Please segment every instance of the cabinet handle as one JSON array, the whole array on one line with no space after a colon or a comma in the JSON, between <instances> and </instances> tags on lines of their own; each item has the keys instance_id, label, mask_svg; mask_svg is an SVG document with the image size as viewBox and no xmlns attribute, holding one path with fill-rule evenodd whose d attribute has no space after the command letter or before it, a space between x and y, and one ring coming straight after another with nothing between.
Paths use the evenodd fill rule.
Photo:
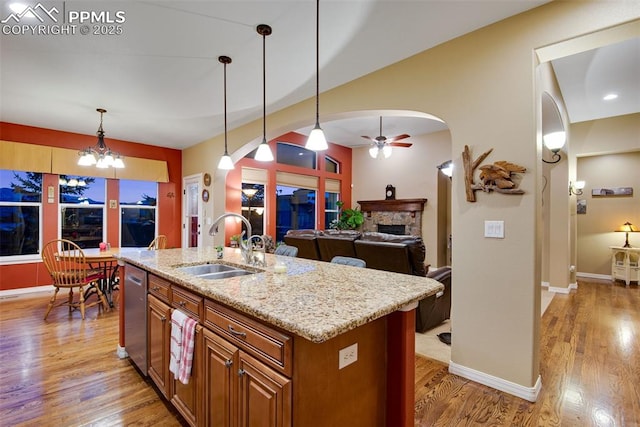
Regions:
<instances>
[{"instance_id":1,"label":"cabinet handle","mask_svg":"<svg viewBox=\"0 0 640 427\"><path fill-rule=\"evenodd\" d=\"M185 301L181 301L177 303L179 304L178 305L184 308L186 306L186 302Z\"/></svg>"},{"instance_id":2,"label":"cabinet handle","mask_svg":"<svg viewBox=\"0 0 640 427\"><path fill-rule=\"evenodd\" d=\"M167 321L166 320L166 317L165 316L161 316L160 320L163 322Z\"/></svg>"},{"instance_id":3,"label":"cabinet handle","mask_svg":"<svg viewBox=\"0 0 640 427\"><path fill-rule=\"evenodd\" d=\"M152 288L152 290L158 292L160 289L160 287L158 286L156 286Z\"/></svg>"},{"instance_id":4,"label":"cabinet handle","mask_svg":"<svg viewBox=\"0 0 640 427\"><path fill-rule=\"evenodd\" d=\"M229 368L233 365L233 361L229 359L225 361L225 367Z\"/></svg>"},{"instance_id":5,"label":"cabinet handle","mask_svg":"<svg viewBox=\"0 0 640 427\"><path fill-rule=\"evenodd\" d=\"M243 369L239 369L238 372L238 376L241 377L245 374L245 371Z\"/></svg>"},{"instance_id":6,"label":"cabinet handle","mask_svg":"<svg viewBox=\"0 0 640 427\"><path fill-rule=\"evenodd\" d=\"M232 325L228 325L228 329L230 333L237 337L246 338L246 333L238 331L235 330Z\"/></svg>"}]
</instances>

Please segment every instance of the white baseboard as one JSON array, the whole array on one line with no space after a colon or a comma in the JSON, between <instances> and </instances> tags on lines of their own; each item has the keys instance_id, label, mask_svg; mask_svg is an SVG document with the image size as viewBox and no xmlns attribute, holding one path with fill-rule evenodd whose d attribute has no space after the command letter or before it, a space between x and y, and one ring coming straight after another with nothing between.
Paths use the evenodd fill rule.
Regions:
<instances>
[{"instance_id":1,"label":"white baseboard","mask_svg":"<svg viewBox=\"0 0 640 427\"><path fill-rule=\"evenodd\" d=\"M542 283L541 281L541 286L544 287L549 288L550 285L549 282L547 282L543 281Z\"/></svg>"},{"instance_id":2,"label":"white baseboard","mask_svg":"<svg viewBox=\"0 0 640 427\"><path fill-rule=\"evenodd\" d=\"M15 296L32 293L42 292L46 292L48 291L53 292L55 288L51 285L46 285L42 286L24 288L5 290L0 290L0 298L7 297Z\"/></svg>"},{"instance_id":3,"label":"white baseboard","mask_svg":"<svg viewBox=\"0 0 640 427\"><path fill-rule=\"evenodd\" d=\"M577 277L581 277L594 279L611 280L613 280L612 279L611 275L596 274L581 272L577 272L576 275Z\"/></svg>"},{"instance_id":4,"label":"white baseboard","mask_svg":"<svg viewBox=\"0 0 640 427\"><path fill-rule=\"evenodd\" d=\"M120 345L117 346L117 350L116 352L118 356L120 359L124 359L128 357L128 353L126 351L125 347L121 347Z\"/></svg>"},{"instance_id":5,"label":"white baseboard","mask_svg":"<svg viewBox=\"0 0 640 427\"><path fill-rule=\"evenodd\" d=\"M521 398L531 402L536 402L542 386L540 377L539 375L533 387L527 387L475 370L455 363L451 361L449 363L449 372L495 389Z\"/></svg>"}]
</instances>

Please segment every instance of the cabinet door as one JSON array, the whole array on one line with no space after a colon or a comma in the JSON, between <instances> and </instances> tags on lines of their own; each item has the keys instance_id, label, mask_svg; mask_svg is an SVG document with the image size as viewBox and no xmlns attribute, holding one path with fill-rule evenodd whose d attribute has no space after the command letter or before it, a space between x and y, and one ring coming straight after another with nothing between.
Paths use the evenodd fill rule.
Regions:
<instances>
[{"instance_id":1,"label":"cabinet door","mask_svg":"<svg viewBox=\"0 0 640 427\"><path fill-rule=\"evenodd\" d=\"M267 366L241 351L239 355L239 425L243 427L291 427L291 381Z\"/></svg>"},{"instance_id":2,"label":"cabinet door","mask_svg":"<svg viewBox=\"0 0 640 427\"><path fill-rule=\"evenodd\" d=\"M228 427L237 425L237 399L236 399L238 383L238 348L212 332L204 329L204 373L203 378L204 404L204 425L212 427Z\"/></svg>"},{"instance_id":3,"label":"cabinet door","mask_svg":"<svg viewBox=\"0 0 640 427\"><path fill-rule=\"evenodd\" d=\"M202 397L201 372L201 363L203 351L203 335L201 326L197 324L194 339L194 351L193 355L191 375L187 384L184 384L178 380L170 373L173 385L173 394L171 402L191 426L197 426L201 417L199 412L202 407L201 401Z\"/></svg>"},{"instance_id":4,"label":"cabinet door","mask_svg":"<svg viewBox=\"0 0 640 427\"><path fill-rule=\"evenodd\" d=\"M149 363L148 374L166 398L169 396L169 388L170 384L169 377L170 335L170 307L150 294L148 297L148 309L147 313L148 329L148 351Z\"/></svg>"}]
</instances>

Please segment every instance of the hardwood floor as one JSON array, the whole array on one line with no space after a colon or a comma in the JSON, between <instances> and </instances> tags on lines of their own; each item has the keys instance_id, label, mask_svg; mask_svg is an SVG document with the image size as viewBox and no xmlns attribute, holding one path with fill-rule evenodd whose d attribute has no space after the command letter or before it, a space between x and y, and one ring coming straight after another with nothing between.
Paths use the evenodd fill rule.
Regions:
<instances>
[{"instance_id":1,"label":"hardwood floor","mask_svg":"<svg viewBox=\"0 0 640 427\"><path fill-rule=\"evenodd\" d=\"M541 373L543 387L538 401L534 404L450 374L445 363L416 356L416 426L640 426L640 291L637 285L625 286L619 283L580 280L578 291L556 295L542 318L541 331ZM0 426L122 426L179 426L185 423L158 395L149 382L144 380L127 360L120 360L115 353L118 333L117 312L99 313L97 307L88 310L84 323L77 311L70 315L65 307L53 310L46 322L42 321L49 293L0 299Z\"/></svg>"}]
</instances>

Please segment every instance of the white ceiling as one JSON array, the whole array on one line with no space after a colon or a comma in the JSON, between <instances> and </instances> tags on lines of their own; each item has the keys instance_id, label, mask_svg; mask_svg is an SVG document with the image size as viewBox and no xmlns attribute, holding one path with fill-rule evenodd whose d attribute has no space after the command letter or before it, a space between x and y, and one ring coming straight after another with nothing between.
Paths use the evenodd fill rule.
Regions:
<instances>
[{"instance_id":1,"label":"white ceiling","mask_svg":"<svg viewBox=\"0 0 640 427\"><path fill-rule=\"evenodd\" d=\"M88 134L95 133L99 122L98 107L106 108L104 127L107 137L181 149L223 133L223 68L216 58L227 54L234 61L227 67L228 125L233 128L262 117L262 37L255 32L256 25L264 23L273 26L273 34L266 39L267 87L267 114L313 96L315 92L315 0L230 1L45 2L46 7L56 6L58 22L68 18L70 11L108 11L114 18L117 11L124 12L125 22L120 23L121 35L81 35L79 23L73 35L0 35L0 121ZM527 0L408 1L398 0L323 0L320 7L320 90L327 90L461 35L548 2ZM365 142L359 135L376 136L379 132L378 116L390 112L372 111L370 116L321 123L330 141L347 145ZM419 135L447 128L442 122L401 115L385 119L383 131L388 136L404 133ZM581 84L565 85L562 76L582 76L589 79L617 76L611 72L574 71L569 59L554 64L567 98L594 86ZM623 59L635 59L626 79L637 86L638 43L630 47L635 55L623 54ZM596 54L578 60L579 67L592 66L603 55ZM2 2L0 9L0 20L10 18L9 2ZM36 18L20 17L20 23L36 24ZM585 120L593 113L580 112L578 116ZM571 99L567 99L572 120L574 116ZM640 111L637 95L634 111ZM311 124L299 132L308 133ZM54 22L45 16L45 25Z\"/></svg>"}]
</instances>

